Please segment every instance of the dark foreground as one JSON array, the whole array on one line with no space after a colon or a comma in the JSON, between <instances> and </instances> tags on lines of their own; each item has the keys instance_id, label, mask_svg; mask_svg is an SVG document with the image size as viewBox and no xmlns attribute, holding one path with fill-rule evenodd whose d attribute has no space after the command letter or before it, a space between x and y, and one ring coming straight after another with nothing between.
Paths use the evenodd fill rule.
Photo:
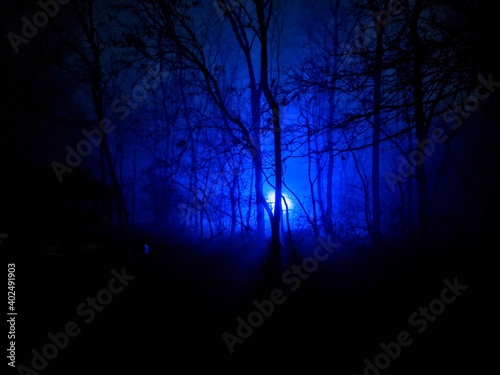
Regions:
<instances>
[{"instance_id":1,"label":"dark foreground","mask_svg":"<svg viewBox=\"0 0 500 375\"><path fill-rule=\"evenodd\" d=\"M131 259L106 258L96 251L70 256L54 255L19 249L14 257L16 264L16 366L25 365L22 370L8 368L10 373L33 374L110 374L183 373L213 370L219 373L271 372L353 374L432 374L479 373L495 356L489 340L496 340L492 325L494 290L486 262L479 254L481 249L459 248L441 249L441 254L427 255L411 254L402 248L373 253L356 250L340 249L300 280L288 278L285 284L279 280L292 263L301 265L302 256L279 268L266 257L247 257L236 243L233 249L209 252L159 245L147 256L138 255ZM222 337L225 332L232 345L233 354ZM257 308L253 301L269 316L254 312ZM247 326L249 313L255 327ZM275 303L263 302L273 298ZM52 343L58 340L59 349Z\"/></svg>"}]
</instances>

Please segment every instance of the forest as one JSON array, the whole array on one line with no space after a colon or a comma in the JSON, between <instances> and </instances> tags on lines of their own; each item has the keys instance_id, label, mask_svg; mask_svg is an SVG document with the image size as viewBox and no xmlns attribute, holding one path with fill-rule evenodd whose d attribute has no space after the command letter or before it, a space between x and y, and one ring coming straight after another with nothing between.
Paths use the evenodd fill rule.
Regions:
<instances>
[{"instance_id":1,"label":"forest","mask_svg":"<svg viewBox=\"0 0 500 375\"><path fill-rule=\"evenodd\" d=\"M500 5L484 0L135 0L6 0L1 4L3 83L0 142L3 199L0 212L0 248L8 257L10 286L17 285L19 315L15 357L8 364L18 374L87 373L99 368L112 374L138 366L146 373L176 367L244 372L253 367L286 371L300 368L316 374L326 366L333 372L352 374L450 373L465 369L476 372L489 356L482 334L490 330L487 315L492 312L493 254L500 224L500 59L497 55ZM82 334L65 330L78 315ZM85 310L85 297L94 295L101 304Z\"/></svg>"}]
</instances>

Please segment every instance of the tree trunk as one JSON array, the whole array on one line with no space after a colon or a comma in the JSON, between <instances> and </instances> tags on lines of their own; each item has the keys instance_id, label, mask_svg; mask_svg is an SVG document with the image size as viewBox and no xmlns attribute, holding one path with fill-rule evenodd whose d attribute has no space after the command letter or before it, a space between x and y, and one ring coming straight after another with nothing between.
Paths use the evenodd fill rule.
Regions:
<instances>
[{"instance_id":1,"label":"tree trunk","mask_svg":"<svg viewBox=\"0 0 500 375\"><path fill-rule=\"evenodd\" d=\"M280 108L269 86L268 62L269 62L267 33L268 29L265 18L264 5L262 0L257 0L255 3L260 35L261 50L260 59L260 85L268 106L272 114L272 118L274 141L275 190L275 197L274 212L271 218L271 250L279 252L281 248L280 233L280 224L282 216L282 165L281 142ZM272 1L268 7L272 8Z\"/></svg>"},{"instance_id":2,"label":"tree trunk","mask_svg":"<svg viewBox=\"0 0 500 375\"><path fill-rule=\"evenodd\" d=\"M334 155L333 148L333 131L334 123L336 91L333 87L328 93L329 115L329 128L327 131L328 164L327 165L327 188L326 192L327 196L325 218L325 230L327 234L331 234L333 231L333 188ZM341 0L335 0L332 11L333 21L333 54L334 58L332 66L331 83L332 87L336 86L339 63L338 57L339 55L339 27L338 16Z\"/></svg>"},{"instance_id":3,"label":"tree trunk","mask_svg":"<svg viewBox=\"0 0 500 375\"><path fill-rule=\"evenodd\" d=\"M274 146L275 174L275 198L274 213L272 218L271 227L272 231L271 248L278 251L281 247L280 234L280 224L282 217L282 185L281 142L281 131L280 124L279 107L277 103L273 103L273 107Z\"/></svg>"},{"instance_id":4,"label":"tree trunk","mask_svg":"<svg viewBox=\"0 0 500 375\"><path fill-rule=\"evenodd\" d=\"M420 40L418 28L418 21L420 17L421 8L417 3L411 16L409 26L410 41L412 45L414 53L413 58L413 74L412 78L415 120L416 138L419 143L426 139L427 131L425 116L423 84L423 67L424 55L423 47ZM418 223L420 244L424 250L427 248L429 239L428 224L428 198L427 181L425 163L421 163L416 169L416 175L418 199Z\"/></svg>"},{"instance_id":5,"label":"tree trunk","mask_svg":"<svg viewBox=\"0 0 500 375\"><path fill-rule=\"evenodd\" d=\"M372 141L373 142L372 153L372 231L371 235L372 241L372 247L376 248L380 245L381 227L380 196L380 146L381 124L380 109L381 111L381 102L383 55L383 26L379 25L376 41L374 73L373 81L374 85L373 98L373 107L374 111Z\"/></svg>"},{"instance_id":6,"label":"tree trunk","mask_svg":"<svg viewBox=\"0 0 500 375\"><path fill-rule=\"evenodd\" d=\"M262 161L260 135L260 108L261 110L260 103L261 91L256 88L255 82L251 88L251 96L252 128L251 132L252 138L252 142L254 149L252 150L253 156L255 179L256 214L257 228L257 238L263 239L265 235L265 216L264 205L266 202L261 198L264 197L263 188L263 180Z\"/></svg>"},{"instance_id":7,"label":"tree trunk","mask_svg":"<svg viewBox=\"0 0 500 375\"><path fill-rule=\"evenodd\" d=\"M327 131L327 146L328 150L327 155L328 161L327 165L326 198L325 225L325 232L330 235L333 231L333 170L334 166L333 143L333 131L335 108L335 90L330 90L328 94L329 112L329 127ZM334 67L336 64L334 62Z\"/></svg>"},{"instance_id":8,"label":"tree trunk","mask_svg":"<svg viewBox=\"0 0 500 375\"><path fill-rule=\"evenodd\" d=\"M230 235L234 240L236 231L237 216L236 218L237 212L237 202L235 194L236 189L237 185L237 176L233 176L232 180L230 183L230 192L229 190L230 195L231 215Z\"/></svg>"},{"instance_id":9,"label":"tree trunk","mask_svg":"<svg viewBox=\"0 0 500 375\"><path fill-rule=\"evenodd\" d=\"M308 134L307 141L307 146L308 154L307 152L308 168L308 179L311 198L311 202L313 214L312 221L312 226L316 237L319 237L317 218L316 200L314 186L315 185L314 180L312 177L312 166L311 143L311 136L310 138L311 131L308 121L307 123Z\"/></svg>"}]
</instances>

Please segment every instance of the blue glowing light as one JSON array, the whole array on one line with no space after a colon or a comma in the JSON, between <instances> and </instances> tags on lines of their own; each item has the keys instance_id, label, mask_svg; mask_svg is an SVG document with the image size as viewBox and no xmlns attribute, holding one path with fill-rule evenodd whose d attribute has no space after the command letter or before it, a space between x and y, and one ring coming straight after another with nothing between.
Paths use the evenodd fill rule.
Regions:
<instances>
[{"instance_id":1,"label":"blue glowing light","mask_svg":"<svg viewBox=\"0 0 500 375\"><path fill-rule=\"evenodd\" d=\"M282 195L286 203L286 205L283 202L282 204L283 211L287 210L285 209L287 205L289 210L290 210L294 207L293 202L290 198L286 193L283 193ZM266 200L270 205L270 206L274 211L275 197L275 192L273 191L269 191L266 196Z\"/></svg>"}]
</instances>

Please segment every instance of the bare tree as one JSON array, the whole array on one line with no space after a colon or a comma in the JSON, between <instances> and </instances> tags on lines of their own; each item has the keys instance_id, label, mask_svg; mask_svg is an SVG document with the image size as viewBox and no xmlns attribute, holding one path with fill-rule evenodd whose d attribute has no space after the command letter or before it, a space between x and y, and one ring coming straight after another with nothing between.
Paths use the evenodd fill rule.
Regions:
<instances>
[{"instance_id":1,"label":"bare tree","mask_svg":"<svg viewBox=\"0 0 500 375\"><path fill-rule=\"evenodd\" d=\"M281 155L279 105L270 87L268 44L268 32L273 15L273 2L249 2L233 8L229 3L221 2L222 8L229 21L233 35L243 55L248 74L248 85L250 92L251 113L248 119L234 107L232 92L224 89L224 75L221 71L221 56L215 35L225 30L222 24L213 24L215 13L208 17L199 11L199 4L183 5L175 5L169 1L152 2L144 0L141 4L141 11L143 16L144 34L155 35L153 39L162 43L160 48L153 44L142 47L143 53L150 53L153 59L167 62L171 55L181 56L179 68L197 72L197 82L218 109L223 117L221 131L228 133L250 153L254 165L255 193L257 208L257 234L264 235L264 221L263 211L267 210L271 223L273 248L279 245L279 228L281 213L281 199L277 199L274 214L267 206L263 192L263 170L260 140L262 114L266 112L272 117L275 141L274 170L276 185L276 196L281 197ZM265 98L266 110L262 108L261 95ZM260 46L257 52L255 45ZM198 22L195 27L194 18Z\"/></svg>"},{"instance_id":2,"label":"bare tree","mask_svg":"<svg viewBox=\"0 0 500 375\"><path fill-rule=\"evenodd\" d=\"M94 114L96 118L94 122L96 128L107 126L111 122L108 117L106 100L108 96L107 87L109 82L118 72L109 60L108 40L104 29L106 23L102 22L102 17L109 16L105 3L97 4L91 0L81 0L71 2L71 18L76 26L70 34L54 24L53 27L60 40L65 46L68 53L67 58L72 64L67 65L75 78L82 83L89 83L88 87ZM124 235L127 224L127 211L115 165L109 143L107 132L101 132L102 138L99 143L101 179L104 183L109 183L114 194L116 211L117 224L121 234Z\"/></svg>"}]
</instances>

